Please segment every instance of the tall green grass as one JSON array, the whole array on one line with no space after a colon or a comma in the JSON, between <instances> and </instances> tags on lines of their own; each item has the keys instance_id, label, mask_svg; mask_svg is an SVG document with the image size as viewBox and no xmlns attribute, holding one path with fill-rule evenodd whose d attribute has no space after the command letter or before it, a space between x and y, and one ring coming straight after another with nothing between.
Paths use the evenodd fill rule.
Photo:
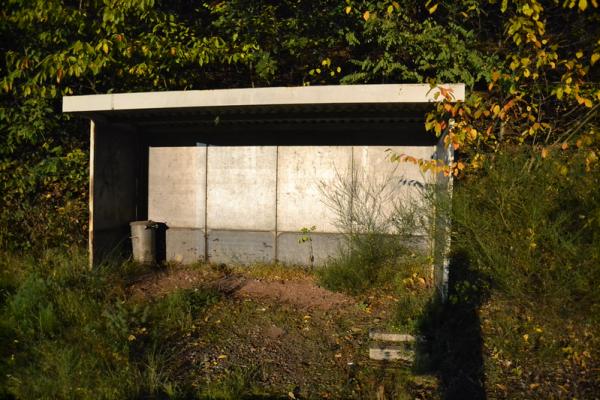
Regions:
<instances>
[{"instance_id":1,"label":"tall green grass","mask_svg":"<svg viewBox=\"0 0 600 400\"><path fill-rule=\"evenodd\" d=\"M0 397L58 399L74 398L93 399L156 398L167 395L173 399L185 392L185 388L178 388L168 362L173 352L171 339L191 331L194 317L218 298L215 294L205 291L179 291L147 304L129 300L126 295L126 270L112 265L89 271L84 253L76 250L69 252L47 252L42 258L2 256L0 263L0 339L3 344L0 349Z\"/></svg>"},{"instance_id":2,"label":"tall green grass","mask_svg":"<svg viewBox=\"0 0 600 400\"><path fill-rule=\"evenodd\" d=\"M600 175L597 168L587 172L583 153L566 156L558 153L546 159L536 158L524 151L506 151L490 158L479 173L468 177L455 188L452 213L454 230L453 249L464 254L477 270L488 277L493 289L507 298L520 299L551 307L565 317L577 314L591 318L599 317L600 293L597 289L600 279Z\"/></svg>"},{"instance_id":3,"label":"tall green grass","mask_svg":"<svg viewBox=\"0 0 600 400\"><path fill-rule=\"evenodd\" d=\"M469 274L455 280L449 301L457 305L483 301L480 308L474 311L480 326L468 328L481 333L487 395L494 398L593 398L600 390L600 379L598 374L600 339L600 244L600 168L585 162L586 151L554 152L543 159L530 150L508 150L489 156L480 170L459 181L455 187L451 213L453 226L452 246L454 257ZM441 321L440 326L453 325Z\"/></svg>"}]
</instances>

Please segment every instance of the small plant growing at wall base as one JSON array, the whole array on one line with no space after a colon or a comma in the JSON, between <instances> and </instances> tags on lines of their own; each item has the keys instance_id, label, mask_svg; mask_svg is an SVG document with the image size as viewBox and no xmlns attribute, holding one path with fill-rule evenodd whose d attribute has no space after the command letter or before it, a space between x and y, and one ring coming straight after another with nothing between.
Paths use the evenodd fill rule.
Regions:
<instances>
[{"instance_id":1,"label":"small plant growing at wall base","mask_svg":"<svg viewBox=\"0 0 600 400\"><path fill-rule=\"evenodd\" d=\"M314 255L312 235L311 234L316 230L316 226L312 225L310 228L306 227L301 228L300 233L303 234L299 237L298 242L299 244L308 243L309 251L309 264L311 269L315 268L314 267Z\"/></svg>"}]
</instances>

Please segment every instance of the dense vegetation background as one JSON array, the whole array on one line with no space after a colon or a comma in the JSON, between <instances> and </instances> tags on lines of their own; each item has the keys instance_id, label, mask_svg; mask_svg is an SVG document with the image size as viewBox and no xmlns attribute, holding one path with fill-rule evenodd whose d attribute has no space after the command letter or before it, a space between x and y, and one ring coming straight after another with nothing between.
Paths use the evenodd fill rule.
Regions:
<instances>
[{"instance_id":1,"label":"dense vegetation background","mask_svg":"<svg viewBox=\"0 0 600 400\"><path fill-rule=\"evenodd\" d=\"M600 62L600 17L597 0L550 0L366 1L241 0L205 2L137 0L4 0L0 12L0 191L0 249L12 252L41 253L47 249L81 245L86 239L88 142L86 122L61 114L62 95L118 92L299 85L414 82L466 82L468 99L460 104L442 103L427 119L427 127L439 134L446 130L449 116L456 121L446 141L458 151L458 160L444 172L459 176L454 212L456 230L455 251L478 279L475 283L460 281L454 293L455 305L476 299L484 303L482 324L486 349L486 390L498 397L583 397L598 388L597 369L598 303L600 228L599 158ZM21 289L39 291L42 281L10 279L2 284L1 299L5 312ZM441 168L424 160L398 160L419 162L424 168ZM440 354L449 355L449 344Z\"/></svg>"}]
</instances>

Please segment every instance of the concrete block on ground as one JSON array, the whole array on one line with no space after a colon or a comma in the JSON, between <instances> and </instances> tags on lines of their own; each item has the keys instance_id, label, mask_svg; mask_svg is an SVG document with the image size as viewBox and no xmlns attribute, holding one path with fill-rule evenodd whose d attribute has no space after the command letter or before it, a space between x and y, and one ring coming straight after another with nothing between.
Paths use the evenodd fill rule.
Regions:
<instances>
[{"instance_id":1,"label":"concrete block on ground","mask_svg":"<svg viewBox=\"0 0 600 400\"><path fill-rule=\"evenodd\" d=\"M207 243L209 261L215 263L244 264L250 264L256 262L263 262L267 263L275 261L275 232L239 231L215 230L209 230Z\"/></svg>"},{"instance_id":2,"label":"concrete block on ground","mask_svg":"<svg viewBox=\"0 0 600 400\"><path fill-rule=\"evenodd\" d=\"M373 340L385 341L390 342L406 342L413 343L417 341L417 339L415 336L408 334L390 333L371 331L369 333L369 338Z\"/></svg>"},{"instance_id":3,"label":"concrete block on ground","mask_svg":"<svg viewBox=\"0 0 600 400\"><path fill-rule=\"evenodd\" d=\"M398 361L413 362L415 359L415 355L414 350L409 349L404 346L378 345L371 345L369 349L369 355L370 359L380 361Z\"/></svg>"},{"instance_id":4,"label":"concrete block on ground","mask_svg":"<svg viewBox=\"0 0 600 400\"><path fill-rule=\"evenodd\" d=\"M203 229L193 228L169 228L166 232L166 260L170 262L175 262L185 264L190 264L204 260L205 256L205 237Z\"/></svg>"}]
</instances>

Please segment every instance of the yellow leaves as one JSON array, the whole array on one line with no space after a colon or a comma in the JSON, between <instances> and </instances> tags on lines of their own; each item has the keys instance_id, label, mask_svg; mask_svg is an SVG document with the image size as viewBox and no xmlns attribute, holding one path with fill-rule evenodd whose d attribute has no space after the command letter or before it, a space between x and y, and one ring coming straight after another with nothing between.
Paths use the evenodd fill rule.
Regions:
<instances>
[{"instance_id":1,"label":"yellow leaves","mask_svg":"<svg viewBox=\"0 0 600 400\"><path fill-rule=\"evenodd\" d=\"M371 16L369 11L368 10L363 13L363 19L366 21L368 21L370 17Z\"/></svg>"},{"instance_id":2,"label":"yellow leaves","mask_svg":"<svg viewBox=\"0 0 600 400\"><path fill-rule=\"evenodd\" d=\"M345 6L345 10L346 14L349 14L351 12L352 8L351 6L347 6L346 8Z\"/></svg>"},{"instance_id":3,"label":"yellow leaves","mask_svg":"<svg viewBox=\"0 0 600 400\"><path fill-rule=\"evenodd\" d=\"M436 12L434 11L436 11L438 7L438 3L435 4L428 9L429 14L432 14Z\"/></svg>"},{"instance_id":4,"label":"yellow leaves","mask_svg":"<svg viewBox=\"0 0 600 400\"><path fill-rule=\"evenodd\" d=\"M524 341L527 342L528 342L529 336L528 334L525 334L522 336Z\"/></svg>"},{"instance_id":5,"label":"yellow leaves","mask_svg":"<svg viewBox=\"0 0 600 400\"><path fill-rule=\"evenodd\" d=\"M543 159L547 158L548 154L548 149L546 148L542 148L541 152L541 156Z\"/></svg>"},{"instance_id":6,"label":"yellow leaves","mask_svg":"<svg viewBox=\"0 0 600 400\"><path fill-rule=\"evenodd\" d=\"M500 112L500 106L497 104L493 106L491 110L494 116L497 116Z\"/></svg>"},{"instance_id":7,"label":"yellow leaves","mask_svg":"<svg viewBox=\"0 0 600 400\"><path fill-rule=\"evenodd\" d=\"M128 341L131 341L129 342L136 340L136 337L132 334L131 333L128 337Z\"/></svg>"},{"instance_id":8,"label":"yellow leaves","mask_svg":"<svg viewBox=\"0 0 600 400\"><path fill-rule=\"evenodd\" d=\"M591 65L594 65L600 58L600 53L593 53L590 59Z\"/></svg>"},{"instance_id":9,"label":"yellow leaves","mask_svg":"<svg viewBox=\"0 0 600 400\"><path fill-rule=\"evenodd\" d=\"M588 5L587 0L579 0L578 3L578 7L581 11L585 11L587 9Z\"/></svg>"},{"instance_id":10,"label":"yellow leaves","mask_svg":"<svg viewBox=\"0 0 600 400\"><path fill-rule=\"evenodd\" d=\"M576 51L576 55L575 53L577 59L579 59L583 57L584 54L580 49L577 53Z\"/></svg>"},{"instance_id":11,"label":"yellow leaves","mask_svg":"<svg viewBox=\"0 0 600 400\"><path fill-rule=\"evenodd\" d=\"M468 132L468 137L471 141L475 141L478 135L478 133L476 129L475 128L471 128Z\"/></svg>"},{"instance_id":12,"label":"yellow leaves","mask_svg":"<svg viewBox=\"0 0 600 400\"><path fill-rule=\"evenodd\" d=\"M102 45L102 49L106 55L109 51L109 47L107 43L105 41Z\"/></svg>"},{"instance_id":13,"label":"yellow leaves","mask_svg":"<svg viewBox=\"0 0 600 400\"><path fill-rule=\"evenodd\" d=\"M598 156L595 151L591 150L592 151L589 151L585 159L586 170L588 171L590 170L592 165L598 162Z\"/></svg>"}]
</instances>

